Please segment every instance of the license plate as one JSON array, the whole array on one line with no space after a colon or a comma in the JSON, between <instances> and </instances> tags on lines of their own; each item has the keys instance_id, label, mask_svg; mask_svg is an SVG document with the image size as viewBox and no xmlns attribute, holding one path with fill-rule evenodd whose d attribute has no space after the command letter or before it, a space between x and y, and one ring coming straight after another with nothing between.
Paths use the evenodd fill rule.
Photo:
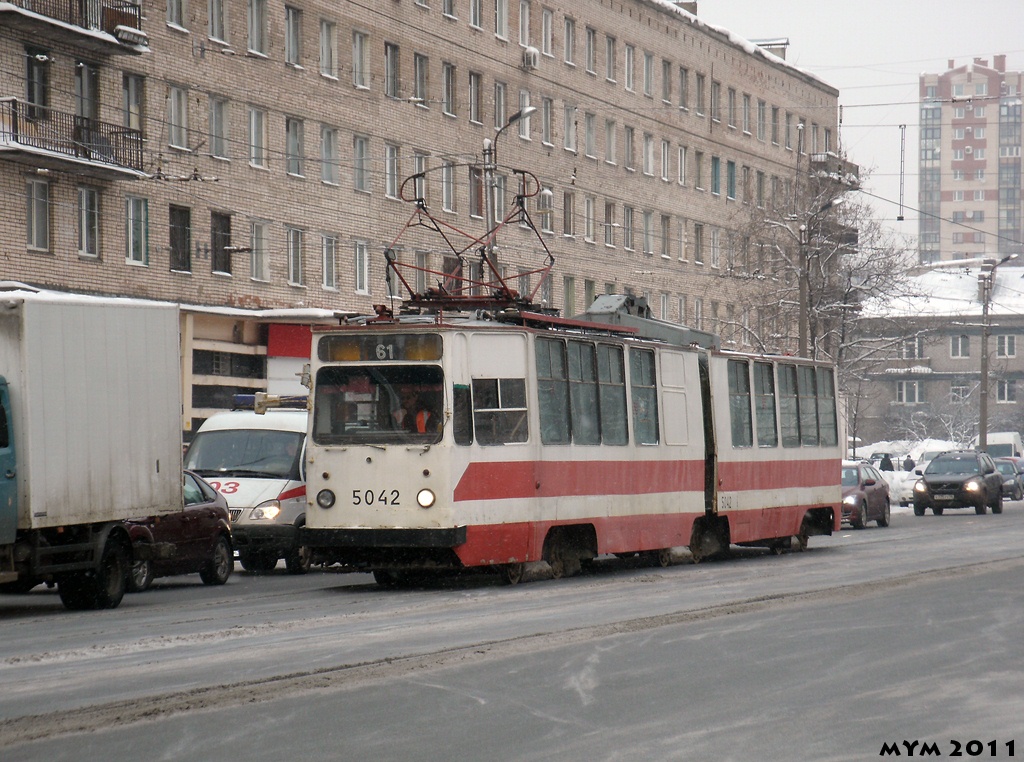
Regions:
<instances>
[{"instance_id":1,"label":"license plate","mask_svg":"<svg viewBox=\"0 0 1024 762\"><path fill-rule=\"evenodd\" d=\"M936 495L934 500L941 501L951 501L955 499L955 496L949 495Z\"/></svg>"}]
</instances>

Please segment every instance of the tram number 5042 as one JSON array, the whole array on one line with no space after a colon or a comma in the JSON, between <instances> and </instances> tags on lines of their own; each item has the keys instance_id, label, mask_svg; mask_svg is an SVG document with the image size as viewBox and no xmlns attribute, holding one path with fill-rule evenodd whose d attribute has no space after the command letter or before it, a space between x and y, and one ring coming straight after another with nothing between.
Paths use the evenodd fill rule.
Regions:
<instances>
[{"instance_id":1,"label":"tram number 5042","mask_svg":"<svg viewBox=\"0 0 1024 762\"><path fill-rule=\"evenodd\" d=\"M400 495L399 490L382 490L378 493L373 490L353 490L352 495L352 504L355 506L371 506L375 505L394 506L400 505Z\"/></svg>"}]
</instances>

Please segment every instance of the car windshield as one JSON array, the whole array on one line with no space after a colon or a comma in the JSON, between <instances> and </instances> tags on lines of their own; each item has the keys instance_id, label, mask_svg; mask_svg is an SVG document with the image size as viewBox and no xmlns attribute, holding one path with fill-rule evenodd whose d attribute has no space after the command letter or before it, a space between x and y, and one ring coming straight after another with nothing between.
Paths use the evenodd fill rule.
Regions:
<instances>
[{"instance_id":1,"label":"car windshield","mask_svg":"<svg viewBox=\"0 0 1024 762\"><path fill-rule=\"evenodd\" d=\"M842 478L841 483L843 487L856 486L858 483L858 469L855 467L843 467L842 472Z\"/></svg>"},{"instance_id":2,"label":"car windshield","mask_svg":"<svg viewBox=\"0 0 1024 762\"><path fill-rule=\"evenodd\" d=\"M939 456L930 463L925 472L927 474L939 474L956 475L975 474L980 471L976 456L951 456L945 457Z\"/></svg>"},{"instance_id":3,"label":"car windshield","mask_svg":"<svg viewBox=\"0 0 1024 762\"><path fill-rule=\"evenodd\" d=\"M430 444L440 441L443 431L443 370L437 365L361 365L348 366L324 366L318 371L314 399L313 440L319 444Z\"/></svg>"},{"instance_id":4,"label":"car windshield","mask_svg":"<svg viewBox=\"0 0 1024 762\"><path fill-rule=\"evenodd\" d=\"M260 429L239 429L200 432L189 447L185 460L185 468L194 471L204 477L226 476L285 479L298 479L302 445L304 434L300 432Z\"/></svg>"},{"instance_id":5,"label":"car windshield","mask_svg":"<svg viewBox=\"0 0 1024 762\"><path fill-rule=\"evenodd\" d=\"M1010 476L1016 474L1016 469L1014 464L1009 462L996 462L996 468L1001 474Z\"/></svg>"}]
</instances>

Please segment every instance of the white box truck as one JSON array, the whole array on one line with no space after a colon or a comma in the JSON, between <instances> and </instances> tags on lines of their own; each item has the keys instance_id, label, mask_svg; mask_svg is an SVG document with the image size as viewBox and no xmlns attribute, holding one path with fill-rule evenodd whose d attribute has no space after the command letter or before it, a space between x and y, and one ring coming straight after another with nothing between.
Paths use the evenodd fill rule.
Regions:
<instances>
[{"instance_id":1,"label":"white box truck","mask_svg":"<svg viewBox=\"0 0 1024 762\"><path fill-rule=\"evenodd\" d=\"M55 583L65 607L72 609L116 608L124 594L129 566L155 549L142 543L133 546L124 519L182 510L181 441L181 386L178 307L127 299L105 299L15 290L0 293L0 591L23 592L42 582Z\"/></svg>"}]
</instances>

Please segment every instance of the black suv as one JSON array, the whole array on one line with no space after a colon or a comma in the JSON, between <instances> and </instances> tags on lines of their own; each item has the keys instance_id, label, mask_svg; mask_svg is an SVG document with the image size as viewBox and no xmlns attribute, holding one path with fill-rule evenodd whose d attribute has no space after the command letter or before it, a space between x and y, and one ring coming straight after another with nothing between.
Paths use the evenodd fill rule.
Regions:
<instances>
[{"instance_id":1,"label":"black suv","mask_svg":"<svg viewBox=\"0 0 1024 762\"><path fill-rule=\"evenodd\" d=\"M991 457L985 453L973 451L949 451L935 457L924 471L916 470L921 477L914 486L914 514L921 517L929 507L937 517L947 508L974 507L976 514L984 514L990 506L993 513L1002 513L1002 479Z\"/></svg>"}]
</instances>

